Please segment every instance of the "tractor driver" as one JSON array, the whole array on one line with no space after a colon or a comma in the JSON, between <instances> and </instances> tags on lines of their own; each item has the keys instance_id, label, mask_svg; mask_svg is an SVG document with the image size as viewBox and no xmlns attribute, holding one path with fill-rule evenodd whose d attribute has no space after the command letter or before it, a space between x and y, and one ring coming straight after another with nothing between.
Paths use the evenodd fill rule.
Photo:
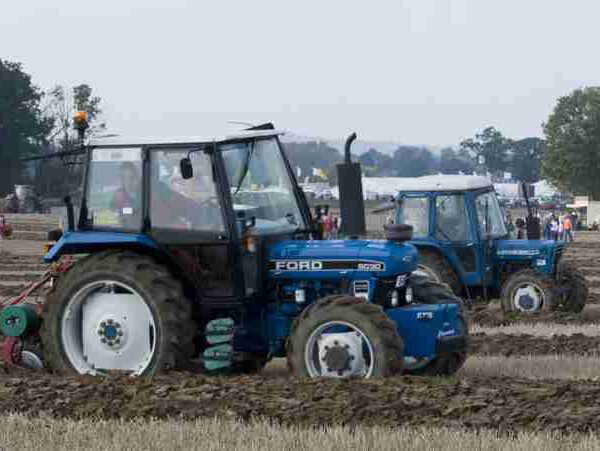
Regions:
<instances>
[{"instance_id":1,"label":"tractor driver","mask_svg":"<svg viewBox=\"0 0 600 451\"><path fill-rule=\"evenodd\" d=\"M210 160L205 164L195 161L194 168L194 175L190 180L185 180L181 177L178 166L180 155L175 158L169 159L165 157L159 158L162 168L155 173L162 171L167 174L162 177L157 177L151 187L151 196L152 200L151 211L152 222L153 226L168 228L182 228L209 231L223 229L223 223L210 166Z\"/></svg>"}]
</instances>

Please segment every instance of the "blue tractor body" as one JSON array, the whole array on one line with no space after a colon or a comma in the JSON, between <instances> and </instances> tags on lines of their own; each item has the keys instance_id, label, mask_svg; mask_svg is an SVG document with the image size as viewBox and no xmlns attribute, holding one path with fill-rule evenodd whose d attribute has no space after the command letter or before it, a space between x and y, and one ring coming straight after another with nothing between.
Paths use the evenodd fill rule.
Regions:
<instances>
[{"instance_id":1,"label":"blue tractor body","mask_svg":"<svg viewBox=\"0 0 600 451\"><path fill-rule=\"evenodd\" d=\"M293 322L304 309L308 308L319 299L334 294L348 294L382 305L384 312L394 323L404 343L403 357L405 369L416 368L432 361L442 352L464 351L466 346L465 330L459 320L460 305L454 303L429 305L420 303L405 303L406 293L410 286L410 275L417 267L418 255L415 246L384 240L282 240L268 246L264 266L266 288L262 298L246 305L245 314L235 324L234 351L240 353L258 354L267 353L273 357L284 357ZM172 258L159 244L147 235L115 232L74 231L64 233L44 257L47 263L55 262L63 255L87 254L118 249L126 249L143 254L149 254L162 261L167 261ZM391 295L395 290L399 292L400 306L392 306ZM176 268L177 262L171 261L171 265ZM196 302L203 302L199 295Z\"/></svg>"}]
</instances>

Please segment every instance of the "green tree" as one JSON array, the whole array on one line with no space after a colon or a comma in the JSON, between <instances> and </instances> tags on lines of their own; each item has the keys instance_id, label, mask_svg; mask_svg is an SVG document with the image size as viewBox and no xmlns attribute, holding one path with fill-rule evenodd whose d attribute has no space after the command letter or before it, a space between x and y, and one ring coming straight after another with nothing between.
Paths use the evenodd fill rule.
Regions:
<instances>
[{"instance_id":1,"label":"green tree","mask_svg":"<svg viewBox=\"0 0 600 451\"><path fill-rule=\"evenodd\" d=\"M509 141L495 127L487 127L473 138L465 140L460 143L460 148L463 155L466 154L470 156L476 165L480 165L486 170L495 175L500 176L508 167L508 153Z\"/></svg>"},{"instance_id":2,"label":"green tree","mask_svg":"<svg viewBox=\"0 0 600 451\"><path fill-rule=\"evenodd\" d=\"M52 119L43 117L40 104L43 94L41 90L33 84L30 75L23 72L21 64L14 62L0 60L0 158L2 162L0 169L0 192L12 191L14 184L23 181L24 165L20 163L19 159L38 154L52 126Z\"/></svg>"},{"instance_id":3,"label":"green tree","mask_svg":"<svg viewBox=\"0 0 600 451\"><path fill-rule=\"evenodd\" d=\"M435 172L435 159L431 151L424 147L408 146L403 145L398 147L398 149L394 152L393 161L396 174L395 175L402 177L413 177L427 175L431 174Z\"/></svg>"},{"instance_id":4,"label":"green tree","mask_svg":"<svg viewBox=\"0 0 600 451\"><path fill-rule=\"evenodd\" d=\"M510 161L508 170L516 180L531 183L540 180L541 163L546 147L544 140L534 137L530 137L515 141L510 141L509 147Z\"/></svg>"},{"instance_id":5,"label":"green tree","mask_svg":"<svg viewBox=\"0 0 600 451\"><path fill-rule=\"evenodd\" d=\"M542 163L542 174L560 189L571 192L591 195L596 199L600 199L600 178L597 171L600 166L600 87L588 87L583 89L577 89L567 96L559 98L555 107L544 127L547 144L547 148Z\"/></svg>"}]
</instances>

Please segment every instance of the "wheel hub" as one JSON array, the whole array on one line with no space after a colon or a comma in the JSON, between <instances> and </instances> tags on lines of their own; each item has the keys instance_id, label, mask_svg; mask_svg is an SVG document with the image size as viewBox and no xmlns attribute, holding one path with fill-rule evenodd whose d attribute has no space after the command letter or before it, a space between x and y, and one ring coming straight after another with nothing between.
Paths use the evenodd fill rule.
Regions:
<instances>
[{"instance_id":1,"label":"wheel hub","mask_svg":"<svg viewBox=\"0 0 600 451\"><path fill-rule=\"evenodd\" d=\"M348 352L349 346L348 344L342 346L334 344L333 348L325 347L325 355L323 359L327 367L329 372L335 371L336 372L343 372L348 369L351 361L354 357Z\"/></svg>"},{"instance_id":2,"label":"wheel hub","mask_svg":"<svg viewBox=\"0 0 600 451\"><path fill-rule=\"evenodd\" d=\"M363 353L363 339L360 332L337 332L333 333L322 333L317 340L318 346L318 356L320 368L318 376L335 377L347 377L353 375L363 375L367 370L365 360Z\"/></svg>"},{"instance_id":3,"label":"wheel hub","mask_svg":"<svg viewBox=\"0 0 600 451\"><path fill-rule=\"evenodd\" d=\"M97 332L101 343L107 347L107 348L115 350L123 347L125 343L125 333L122 324L111 318L107 318L107 319L100 321Z\"/></svg>"},{"instance_id":4,"label":"wheel hub","mask_svg":"<svg viewBox=\"0 0 600 451\"><path fill-rule=\"evenodd\" d=\"M515 291L514 300L515 307L520 311L528 313L539 311L543 302L543 296L540 290L532 285L526 285L519 288Z\"/></svg>"}]
</instances>

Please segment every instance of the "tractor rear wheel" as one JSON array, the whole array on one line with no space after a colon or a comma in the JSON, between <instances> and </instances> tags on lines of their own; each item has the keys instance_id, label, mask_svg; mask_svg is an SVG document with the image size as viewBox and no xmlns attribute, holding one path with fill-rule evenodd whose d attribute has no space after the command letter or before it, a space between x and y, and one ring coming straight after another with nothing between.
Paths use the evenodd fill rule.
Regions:
<instances>
[{"instance_id":1,"label":"tractor rear wheel","mask_svg":"<svg viewBox=\"0 0 600 451\"><path fill-rule=\"evenodd\" d=\"M542 311L550 311L556 309L555 298L555 290L556 286L555 282L551 276L532 269L524 269L509 276L502 286L501 293L501 302L502 308L505 313L509 313L518 312L526 314L534 313Z\"/></svg>"},{"instance_id":2,"label":"tractor rear wheel","mask_svg":"<svg viewBox=\"0 0 600 451\"><path fill-rule=\"evenodd\" d=\"M419 264L416 272L427 276L439 283L444 283L448 285L454 294L459 295L461 294L462 290L460 279L455 271L443 255L424 249L419 249Z\"/></svg>"},{"instance_id":3,"label":"tractor rear wheel","mask_svg":"<svg viewBox=\"0 0 600 451\"><path fill-rule=\"evenodd\" d=\"M567 290L568 294L556 301L557 309L563 311L568 312L579 313L584 309L589 293L588 285L584 275L579 270L568 263L561 263L558 272L558 286L564 286Z\"/></svg>"},{"instance_id":4,"label":"tractor rear wheel","mask_svg":"<svg viewBox=\"0 0 600 451\"><path fill-rule=\"evenodd\" d=\"M467 320L463 312L462 299L454 295L450 289L444 284L438 283L424 276L412 274L411 279L411 285L415 302L426 304L446 304L450 303L457 304L459 308L458 318L461 329L461 333L468 339L469 335L469 329ZM463 365L467 358L467 351L462 351L449 354L438 355L430 362L425 366L411 370L405 371L409 374L427 376L447 376L456 373Z\"/></svg>"},{"instance_id":5,"label":"tractor rear wheel","mask_svg":"<svg viewBox=\"0 0 600 451\"><path fill-rule=\"evenodd\" d=\"M129 251L109 251L92 255L76 264L59 282L44 304L42 335L44 354L49 366L54 369L71 371L82 374L100 374L112 370L125 372L134 375L147 375L170 369L182 367L191 356L196 328L193 323L191 305L184 295L182 284L164 267L151 258Z\"/></svg>"},{"instance_id":6,"label":"tractor rear wheel","mask_svg":"<svg viewBox=\"0 0 600 451\"><path fill-rule=\"evenodd\" d=\"M380 306L366 302L363 298L335 295L321 299L306 309L294 322L287 345L288 366L297 377L328 377L343 378L353 376L368 378L389 376L402 371L403 342L399 335L394 322L387 317Z\"/></svg>"}]
</instances>

